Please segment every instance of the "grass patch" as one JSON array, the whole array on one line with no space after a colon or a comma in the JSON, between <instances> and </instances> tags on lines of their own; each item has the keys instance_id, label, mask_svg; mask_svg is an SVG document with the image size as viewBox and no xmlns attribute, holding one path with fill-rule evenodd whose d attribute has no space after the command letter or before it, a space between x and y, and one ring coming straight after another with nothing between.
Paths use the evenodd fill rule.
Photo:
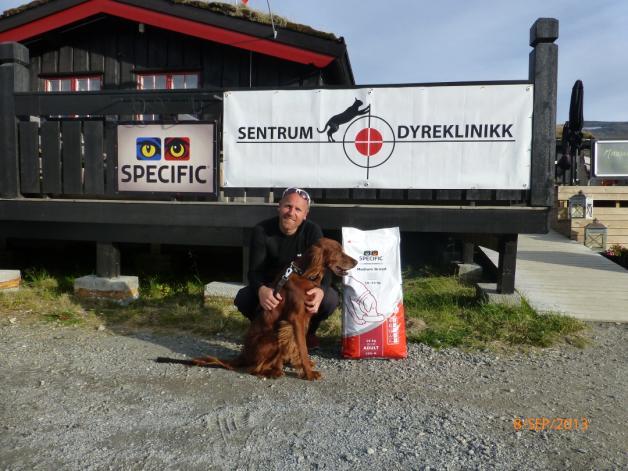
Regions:
<instances>
[{"instance_id":1,"label":"grass patch","mask_svg":"<svg viewBox=\"0 0 628 471\"><path fill-rule=\"evenodd\" d=\"M71 288L72 284L70 277L56 277L41 269L35 270L25 270L20 290L13 293L0 293L0 318L5 317L14 322L29 324L40 322L45 322L62 325L69 325L90 324L96 321L89 311L74 299Z\"/></svg>"},{"instance_id":2,"label":"grass patch","mask_svg":"<svg viewBox=\"0 0 628 471\"><path fill-rule=\"evenodd\" d=\"M58 324L68 326L81 324L83 321L83 317L80 312L73 309L64 309L62 310L54 310L42 316L44 320Z\"/></svg>"},{"instance_id":3,"label":"grass patch","mask_svg":"<svg viewBox=\"0 0 628 471\"><path fill-rule=\"evenodd\" d=\"M575 319L556 314L539 314L524 301L518 307L499 304L485 304L475 298L475 288L461 284L454 276L418 275L405 275L404 288L404 302L407 319L407 335L409 340L428 344L437 348L446 346L480 348L498 344L547 347L561 341L566 341L581 348L586 342L581 334L585 328L585 324Z\"/></svg>"},{"instance_id":4,"label":"grass patch","mask_svg":"<svg viewBox=\"0 0 628 471\"><path fill-rule=\"evenodd\" d=\"M109 302L78 299L73 294L73 277L65 275L53 275L43 270L25 270L21 291L0 294L0 319L5 318L13 322L28 323L43 322L67 326L97 326L103 324L112 330L121 332L145 329L158 330L182 330L202 335L221 334L232 337L241 337L248 325L248 320L237 312L230 299L214 298L205 303L203 299L204 284L196 275L185 279L169 279L153 275L141 278L140 299L126 307ZM585 324L577 320L559 315L538 315L525 301L518 307L480 303L475 297L475 289L460 283L456 278L428 273L405 273L404 278L404 302L406 314L406 328L409 341L425 343L435 347L483 348L500 345L545 347L564 341L581 348L587 343L583 335ZM337 343L341 333L341 315L338 309L321 327L318 332L324 344Z\"/></svg>"},{"instance_id":5,"label":"grass patch","mask_svg":"<svg viewBox=\"0 0 628 471\"><path fill-rule=\"evenodd\" d=\"M140 299L127 306L119 306L109 302L87 301L82 302L92 304L96 309L98 317L107 325L114 329L132 330L137 329L170 330L174 329L188 331L203 335L209 335L220 333L230 336L242 335L249 321L238 313L230 299L214 298L204 303L203 296L204 284L196 276L186 280L169 280L154 276L150 276L140 281Z\"/></svg>"},{"instance_id":6,"label":"grass patch","mask_svg":"<svg viewBox=\"0 0 628 471\"><path fill-rule=\"evenodd\" d=\"M229 335L241 335L249 321L236 312L231 300L215 299L205 305L203 301L203 284L196 276L182 281L151 276L141 279L139 300L127 306L121 306L112 302L77 298L73 293L73 277L64 275L55 275L42 270L25 270L21 289L14 293L0 293L0 317L24 324L41 323L52 323L58 325L95 327L102 324L115 331L126 331L144 329L184 330L206 335L218 333Z\"/></svg>"}]
</instances>

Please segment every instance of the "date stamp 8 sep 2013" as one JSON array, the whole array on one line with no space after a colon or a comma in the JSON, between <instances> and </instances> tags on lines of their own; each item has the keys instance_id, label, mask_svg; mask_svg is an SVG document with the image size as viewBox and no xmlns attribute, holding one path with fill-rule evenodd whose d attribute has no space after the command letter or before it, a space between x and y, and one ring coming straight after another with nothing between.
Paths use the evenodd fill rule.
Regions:
<instances>
[{"instance_id":1,"label":"date stamp 8 sep 2013","mask_svg":"<svg viewBox=\"0 0 628 471\"><path fill-rule=\"evenodd\" d=\"M586 417L577 418L549 417L515 417L513 421L513 426L515 431L525 430L536 431L570 431L574 430L581 431L585 431L589 428L590 422Z\"/></svg>"}]
</instances>

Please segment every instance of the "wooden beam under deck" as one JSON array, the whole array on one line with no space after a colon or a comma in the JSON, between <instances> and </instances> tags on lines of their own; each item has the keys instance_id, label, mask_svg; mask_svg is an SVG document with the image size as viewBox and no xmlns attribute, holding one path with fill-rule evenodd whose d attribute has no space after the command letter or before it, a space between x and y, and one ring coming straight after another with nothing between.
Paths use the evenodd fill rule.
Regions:
<instances>
[{"instance_id":1,"label":"wooden beam under deck","mask_svg":"<svg viewBox=\"0 0 628 471\"><path fill-rule=\"evenodd\" d=\"M224 228L249 229L259 221L276 215L276 204L265 204L209 202L117 201L57 199L0 199L0 226L6 226L12 223L37 223L41 228L48 224L72 224L76 230L81 231L82 226L88 235L90 225L98 225L102 228L146 227L181 228L190 227L219 229ZM382 205L321 204L312 207L311 218L324 229L332 230L347 226L363 229L398 226L402 231L415 232L435 232L491 234L547 233L549 208L472 206Z\"/></svg>"}]
</instances>

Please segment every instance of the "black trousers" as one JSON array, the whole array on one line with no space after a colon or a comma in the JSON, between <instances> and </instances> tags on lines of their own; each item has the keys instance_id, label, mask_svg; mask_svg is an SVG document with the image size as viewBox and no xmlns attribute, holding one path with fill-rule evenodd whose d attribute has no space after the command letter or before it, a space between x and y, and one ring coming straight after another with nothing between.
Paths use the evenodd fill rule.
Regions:
<instances>
[{"instance_id":1,"label":"black trousers","mask_svg":"<svg viewBox=\"0 0 628 471\"><path fill-rule=\"evenodd\" d=\"M337 307L339 302L339 296L335 289L330 286L324 290L324 296L319 307L318 313L314 314L310 322L308 333L314 334L322 322L330 316ZM234 301L235 305L242 314L252 321L261 310L257 293L251 286L246 286L238 292Z\"/></svg>"}]
</instances>

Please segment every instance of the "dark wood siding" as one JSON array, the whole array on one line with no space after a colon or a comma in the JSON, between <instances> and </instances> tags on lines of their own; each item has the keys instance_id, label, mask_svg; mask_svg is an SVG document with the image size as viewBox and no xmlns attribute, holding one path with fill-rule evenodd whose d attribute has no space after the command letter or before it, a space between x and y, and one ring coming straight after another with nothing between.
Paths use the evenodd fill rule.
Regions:
<instances>
[{"instance_id":1,"label":"dark wood siding","mask_svg":"<svg viewBox=\"0 0 628 471\"><path fill-rule=\"evenodd\" d=\"M61 33L51 32L44 37L26 45L30 48L33 76L31 80L33 91L43 91L43 82L40 77L90 74L103 75L103 89L136 89L136 74L143 72L186 71L199 73L201 86L226 88L235 87L271 87L334 84L321 81L321 72L311 66L291 62L229 46L211 42L148 26L141 33L136 23L115 18L104 18Z\"/></svg>"},{"instance_id":2,"label":"dark wood siding","mask_svg":"<svg viewBox=\"0 0 628 471\"><path fill-rule=\"evenodd\" d=\"M42 193L53 194L58 194L62 193L61 162L60 125L59 121L42 122L41 133L43 184Z\"/></svg>"}]
</instances>

